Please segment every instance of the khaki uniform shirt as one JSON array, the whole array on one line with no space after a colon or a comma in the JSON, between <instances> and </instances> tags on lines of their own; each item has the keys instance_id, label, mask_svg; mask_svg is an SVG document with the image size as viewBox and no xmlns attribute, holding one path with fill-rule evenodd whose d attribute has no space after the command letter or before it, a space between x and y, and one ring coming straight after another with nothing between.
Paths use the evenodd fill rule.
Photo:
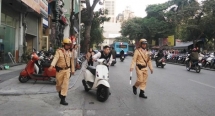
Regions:
<instances>
[{"instance_id":1,"label":"khaki uniform shirt","mask_svg":"<svg viewBox=\"0 0 215 116\"><path fill-rule=\"evenodd\" d=\"M74 56L72 52L68 50L67 52L65 49L61 48L57 50L55 54L54 58L51 64L51 66L55 66L53 67L57 66L62 68L71 67L70 70L71 68L71 72L75 72L74 63ZM65 60L66 58L66 62L65 64ZM65 58L64 56L65 54ZM66 64L67 62L67 66Z\"/></svg>"},{"instance_id":2,"label":"khaki uniform shirt","mask_svg":"<svg viewBox=\"0 0 215 116\"><path fill-rule=\"evenodd\" d=\"M139 64L143 66L146 66L146 64L147 62L147 65L148 66L150 70L154 70L153 69L151 61L150 55L148 51L141 49L143 48L139 48L135 50L132 61L131 66L131 68L133 68L137 65L135 64ZM141 70L147 70L147 67L145 68ZM143 59L144 57L145 61Z\"/></svg>"}]
</instances>

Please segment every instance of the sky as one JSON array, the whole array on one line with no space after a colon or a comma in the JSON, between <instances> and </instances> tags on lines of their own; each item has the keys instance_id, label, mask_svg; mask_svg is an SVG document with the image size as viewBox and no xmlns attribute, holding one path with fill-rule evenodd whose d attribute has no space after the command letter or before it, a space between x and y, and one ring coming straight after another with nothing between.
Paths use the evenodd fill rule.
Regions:
<instances>
[{"instance_id":1,"label":"sky","mask_svg":"<svg viewBox=\"0 0 215 116\"><path fill-rule=\"evenodd\" d=\"M132 12L133 11L135 15L136 16L141 17L145 17L146 15L146 14L145 10L148 5L153 4L158 4L163 3L169 1L167 0L115 0L116 2L116 15L117 15L123 11L125 10L126 6L130 6ZM101 5L97 5L97 9L99 6ZM203 0L199 0L197 1L201 1Z\"/></svg>"}]
</instances>

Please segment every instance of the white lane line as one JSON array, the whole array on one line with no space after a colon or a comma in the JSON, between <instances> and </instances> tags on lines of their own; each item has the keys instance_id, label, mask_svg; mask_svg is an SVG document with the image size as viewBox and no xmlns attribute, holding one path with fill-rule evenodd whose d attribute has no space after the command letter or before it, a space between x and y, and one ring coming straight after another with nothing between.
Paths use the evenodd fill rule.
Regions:
<instances>
[{"instance_id":1,"label":"white lane line","mask_svg":"<svg viewBox=\"0 0 215 116\"><path fill-rule=\"evenodd\" d=\"M193 80L189 79L191 81L205 86L210 87L215 89L215 87L207 84L203 83Z\"/></svg>"}]
</instances>

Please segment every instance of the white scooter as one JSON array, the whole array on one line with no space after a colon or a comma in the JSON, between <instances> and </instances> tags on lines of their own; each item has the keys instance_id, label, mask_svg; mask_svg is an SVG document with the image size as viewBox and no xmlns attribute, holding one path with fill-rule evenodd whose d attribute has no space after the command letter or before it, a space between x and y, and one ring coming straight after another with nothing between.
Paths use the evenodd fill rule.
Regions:
<instances>
[{"instance_id":1,"label":"white scooter","mask_svg":"<svg viewBox=\"0 0 215 116\"><path fill-rule=\"evenodd\" d=\"M106 65L107 65L107 61L104 59L97 59L98 65L95 67L91 66L87 66L86 70L84 74L84 79L82 81L83 85L85 89L85 91L88 91L92 89L97 90L97 93L96 91L98 101L103 102L107 100L110 94L109 90L110 86L109 81L108 83L109 78L109 74L107 73L109 73L108 69Z\"/></svg>"}]
</instances>

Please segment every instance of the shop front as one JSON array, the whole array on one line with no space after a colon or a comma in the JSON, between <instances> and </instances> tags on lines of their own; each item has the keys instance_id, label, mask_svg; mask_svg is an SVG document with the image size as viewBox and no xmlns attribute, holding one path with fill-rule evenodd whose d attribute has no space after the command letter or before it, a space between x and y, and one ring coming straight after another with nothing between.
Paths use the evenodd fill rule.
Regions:
<instances>
[{"instance_id":1,"label":"shop front","mask_svg":"<svg viewBox=\"0 0 215 116\"><path fill-rule=\"evenodd\" d=\"M49 42L50 44L49 39L49 30L48 23L49 25L48 20L49 19L42 18L42 23L40 33L41 33L40 36L41 34L40 39L40 47L41 51L42 49L46 51L50 50L49 49Z\"/></svg>"},{"instance_id":2,"label":"shop front","mask_svg":"<svg viewBox=\"0 0 215 116\"><path fill-rule=\"evenodd\" d=\"M30 53L32 52L33 48L38 49L38 20L39 18L33 13L29 13L26 18L27 29L25 39L26 39L27 47L27 52Z\"/></svg>"},{"instance_id":3,"label":"shop front","mask_svg":"<svg viewBox=\"0 0 215 116\"><path fill-rule=\"evenodd\" d=\"M11 59L8 54L10 54L11 53L14 57L16 53L15 45L15 42L17 37L15 36L18 29L17 24L19 24L19 17L20 13L15 11L16 10L11 9L8 5L2 2L1 5L2 5L1 10L1 16L0 33L0 64L10 63L12 62Z\"/></svg>"}]
</instances>

